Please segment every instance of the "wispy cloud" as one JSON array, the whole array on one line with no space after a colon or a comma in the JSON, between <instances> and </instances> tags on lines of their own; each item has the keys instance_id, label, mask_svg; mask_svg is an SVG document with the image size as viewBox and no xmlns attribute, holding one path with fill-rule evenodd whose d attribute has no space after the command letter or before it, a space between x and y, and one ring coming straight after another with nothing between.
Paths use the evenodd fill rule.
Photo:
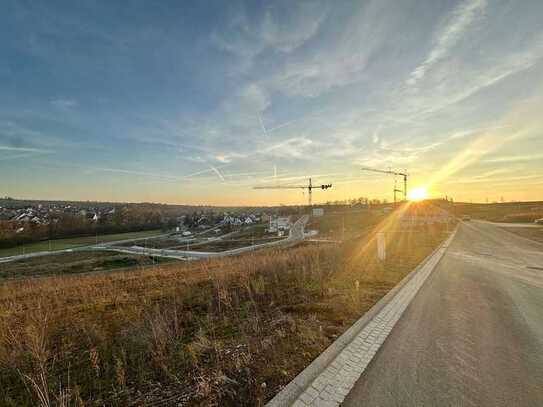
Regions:
<instances>
[{"instance_id":1,"label":"wispy cloud","mask_svg":"<svg viewBox=\"0 0 543 407\"><path fill-rule=\"evenodd\" d=\"M46 149L27 147L1 146L0 147L0 153L3 152L9 155L0 155L0 161L15 160L26 158L31 158L42 155L47 154L52 154L56 151ZM10 153L16 153L14 154L8 154Z\"/></svg>"},{"instance_id":2,"label":"wispy cloud","mask_svg":"<svg viewBox=\"0 0 543 407\"><path fill-rule=\"evenodd\" d=\"M522 162L538 160L543 160L543 154L523 154L521 155L516 155L500 156L488 158L483 161L490 163L501 163Z\"/></svg>"},{"instance_id":3,"label":"wispy cloud","mask_svg":"<svg viewBox=\"0 0 543 407\"><path fill-rule=\"evenodd\" d=\"M511 186L514 182L518 186L524 185L526 181L531 181L541 179L543 179L543 175L537 174L530 174L528 175L507 176L491 177L483 177L477 176L473 177L453 177L444 181L443 184L483 184L495 186L498 185L502 185Z\"/></svg>"},{"instance_id":4,"label":"wispy cloud","mask_svg":"<svg viewBox=\"0 0 543 407\"><path fill-rule=\"evenodd\" d=\"M506 114L494 128L499 130L490 130L483 131L476 136L435 173L429 179L427 185L430 187L446 181L452 176L469 167L481 163L489 155L500 149L526 138L533 134L538 128L539 124L534 114L538 106L520 106L519 108ZM485 175L494 175L503 173L509 169L496 169Z\"/></svg>"},{"instance_id":5,"label":"wispy cloud","mask_svg":"<svg viewBox=\"0 0 543 407\"><path fill-rule=\"evenodd\" d=\"M67 109L77 107L79 103L74 99L59 98L57 99L52 99L50 103L54 106L58 108Z\"/></svg>"},{"instance_id":6,"label":"wispy cloud","mask_svg":"<svg viewBox=\"0 0 543 407\"><path fill-rule=\"evenodd\" d=\"M380 138L379 134L382 127L382 126L380 123L376 128L372 134L372 142L375 144L379 144L380 140Z\"/></svg>"},{"instance_id":7,"label":"wispy cloud","mask_svg":"<svg viewBox=\"0 0 543 407\"><path fill-rule=\"evenodd\" d=\"M10 21L9 12L0 14L0 22L10 28L0 43L0 58L14 58L11 54L40 59L37 67L56 74L27 77L31 71L9 72L15 83L36 83L36 87L15 86L4 88L0 105L0 157L3 167L42 163L40 154L55 153L54 162L69 168L73 160L82 165L79 172L120 182L135 195L148 196L151 192L181 200L209 199L208 185L240 202L244 194L231 191L265 183L305 182L308 174L333 174L326 182L356 183L358 175L374 189L373 197L391 190L387 185L379 191L379 177L352 172L361 166L407 168L414 179L438 183L459 177L475 181L503 179L503 168L528 172L540 169L542 141L538 119L542 106L539 86L543 64L543 30L540 20L542 1L435 0L373 0L340 2L279 0L265 5L242 2L214 4L212 13L202 13L205 8L169 8L175 18L168 19L158 10L137 4L133 9L143 20L138 28L114 17L89 19L86 7L39 7L29 3L21 6L21 21ZM520 101L534 110L517 121L510 120ZM172 183L171 194L151 185ZM141 180L150 184L149 190L133 188ZM175 185L192 185L188 193ZM46 21L40 17L41 9L47 9ZM66 190L70 172L65 170ZM340 194L355 193L347 187ZM364 181L356 191L366 188ZM54 176L44 171L43 178Z\"/></svg>"},{"instance_id":8,"label":"wispy cloud","mask_svg":"<svg viewBox=\"0 0 543 407\"><path fill-rule=\"evenodd\" d=\"M244 8L239 8L228 23L226 29L213 32L210 37L210 43L222 50L241 58L237 65L238 72L247 72L253 65L255 58L267 49L271 49L286 53L291 53L316 35L328 12L328 6L321 4L300 1L295 3L287 3L289 7L283 8L276 5L265 10L261 18L254 17L250 18Z\"/></svg>"},{"instance_id":9,"label":"wispy cloud","mask_svg":"<svg viewBox=\"0 0 543 407\"><path fill-rule=\"evenodd\" d=\"M52 153L55 151L45 149L28 147L23 147L7 146L3 145L5 146L0 146L0 151L8 151L25 152L38 153L42 153L46 154L48 153Z\"/></svg>"},{"instance_id":10,"label":"wispy cloud","mask_svg":"<svg viewBox=\"0 0 543 407\"><path fill-rule=\"evenodd\" d=\"M460 39L469 26L473 24L477 16L482 14L487 5L487 0L464 0L453 12L448 22L440 31L434 41L434 45L428 56L421 65L414 69L407 81L407 85L415 85L417 81L424 77L426 72L442 59L446 58L450 51Z\"/></svg>"},{"instance_id":11,"label":"wispy cloud","mask_svg":"<svg viewBox=\"0 0 543 407\"><path fill-rule=\"evenodd\" d=\"M424 114L435 113L465 100L483 90L497 84L502 81L514 75L533 67L542 58L543 42L543 38L539 38L531 48L521 51L513 52L509 55L502 58L502 60L489 67L480 68L470 73L472 75L466 77L463 84L459 84L455 81L449 85L455 85L459 86L455 89L451 87L451 91L446 95L435 95L435 101L428 100L426 107L422 109L420 113Z\"/></svg>"}]
</instances>

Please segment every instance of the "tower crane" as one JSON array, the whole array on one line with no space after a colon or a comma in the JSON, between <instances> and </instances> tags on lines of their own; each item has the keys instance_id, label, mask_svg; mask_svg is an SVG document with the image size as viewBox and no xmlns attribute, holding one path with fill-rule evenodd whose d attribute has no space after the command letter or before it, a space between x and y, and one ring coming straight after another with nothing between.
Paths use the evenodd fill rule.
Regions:
<instances>
[{"instance_id":1,"label":"tower crane","mask_svg":"<svg viewBox=\"0 0 543 407\"><path fill-rule=\"evenodd\" d=\"M312 206L312 189L319 189L324 190L332 188L332 184L328 184L314 185L312 184L312 180L310 177L307 185L286 185L264 186L257 186L252 189L297 189L308 190L308 202L309 206Z\"/></svg>"},{"instance_id":2,"label":"tower crane","mask_svg":"<svg viewBox=\"0 0 543 407\"><path fill-rule=\"evenodd\" d=\"M367 171L386 174L397 176L402 176L403 178L404 187L403 191L396 188L396 184L395 183L394 190L394 201L396 204L396 193L399 192L403 193L404 200L408 201L407 200L407 184L408 176L407 171L402 172L390 170L384 170L364 167L362 169L363 171Z\"/></svg>"}]
</instances>

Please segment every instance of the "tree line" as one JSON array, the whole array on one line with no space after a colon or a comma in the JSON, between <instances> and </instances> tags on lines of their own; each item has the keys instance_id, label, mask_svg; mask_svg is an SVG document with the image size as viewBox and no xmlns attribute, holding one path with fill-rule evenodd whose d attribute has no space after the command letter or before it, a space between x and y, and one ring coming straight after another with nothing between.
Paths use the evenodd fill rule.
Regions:
<instances>
[{"instance_id":1,"label":"tree line","mask_svg":"<svg viewBox=\"0 0 543 407\"><path fill-rule=\"evenodd\" d=\"M116 208L114 213L101 216L95 221L79 214L65 213L54 214L46 225L30 222L0 221L0 248L14 247L19 245L43 240L64 238L129 232L156 229L168 229L176 226L177 216L165 216L160 210L135 207Z\"/></svg>"}]
</instances>

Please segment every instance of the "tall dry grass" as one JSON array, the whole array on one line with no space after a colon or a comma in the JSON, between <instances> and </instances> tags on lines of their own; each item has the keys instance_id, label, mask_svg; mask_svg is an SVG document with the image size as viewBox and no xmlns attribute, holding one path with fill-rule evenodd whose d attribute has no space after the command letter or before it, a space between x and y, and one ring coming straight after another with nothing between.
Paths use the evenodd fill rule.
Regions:
<instances>
[{"instance_id":1,"label":"tall dry grass","mask_svg":"<svg viewBox=\"0 0 543 407\"><path fill-rule=\"evenodd\" d=\"M110 405L261 405L296 374L435 247L444 236L443 230L438 229L419 233L390 233L389 258L384 264L375 258L375 248L371 239L360 240L342 245L312 246L258 252L244 256L193 263L160 266L152 270L8 282L0 286L0 385L3 390L0 404L8 406L39 405L43 406Z\"/></svg>"}]
</instances>

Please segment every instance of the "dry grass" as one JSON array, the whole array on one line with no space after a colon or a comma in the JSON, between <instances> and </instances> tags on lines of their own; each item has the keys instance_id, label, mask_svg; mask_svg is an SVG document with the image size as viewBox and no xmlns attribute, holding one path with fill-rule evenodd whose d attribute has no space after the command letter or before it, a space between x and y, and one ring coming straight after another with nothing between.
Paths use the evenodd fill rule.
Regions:
<instances>
[{"instance_id":1,"label":"dry grass","mask_svg":"<svg viewBox=\"0 0 543 407\"><path fill-rule=\"evenodd\" d=\"M528 239L543 243L543 226L535 228L513 227L515 228L503 228L503 230Z\"/></svg>"},{"instance_id":2,"label":"dry grass","mask_svg":"<svg viewBox=\"0 0 543 407\"><path fill-rule=\"evenodd\" d=\"M467 214L474 218L498 222L526 222L530 223L537 219L543 218L543 202L521 202L517 203L506 203L484 204L455 204L454 211L457 216Z\"/></svg>"},{"instance_id":3,"label":"dry grass","mask_svg":"<svg viewBox=\"0 0 543 407\"><path fill-rule=\"evenodd\" d=\"M388 228L388 260L383 263L374 258L374 241L369 238L334 246L308 246L284 250L263 251L239 257L195 263L164 265L152 270L7 282L0 286L0 386L3 390L0 404L8 406L41 405L79 406L84 405L261 405L271 397L428 254L446 234L439 226L422 231L401 232Z\"/></svg>"}]
</instances>

